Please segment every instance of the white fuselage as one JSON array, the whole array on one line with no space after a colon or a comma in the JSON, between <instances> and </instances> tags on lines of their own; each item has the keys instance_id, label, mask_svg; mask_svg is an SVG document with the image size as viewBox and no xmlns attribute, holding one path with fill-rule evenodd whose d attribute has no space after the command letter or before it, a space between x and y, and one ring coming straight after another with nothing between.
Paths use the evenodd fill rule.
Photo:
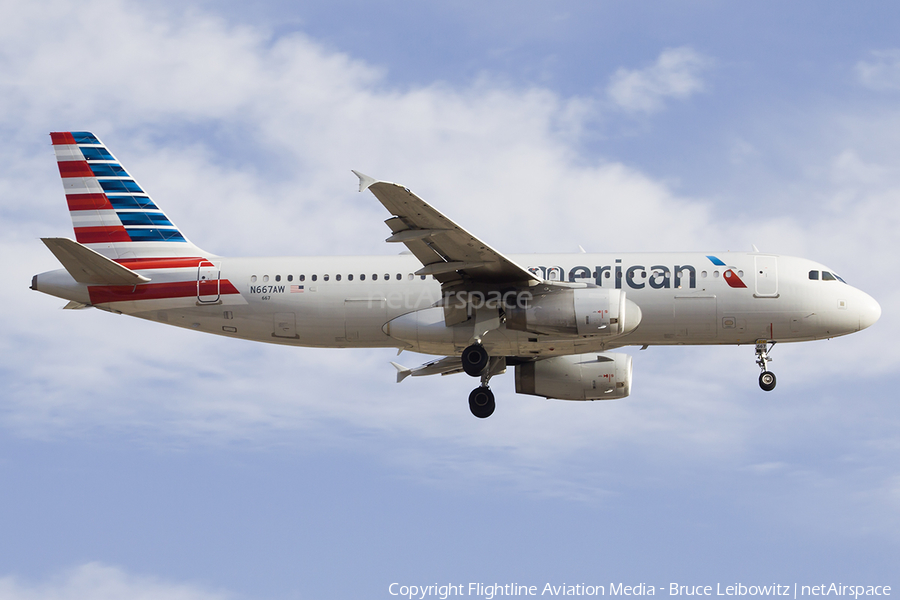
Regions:
<instances>
[{"instance_id":1,"label":"white fuselage","mask_svg":"<svg viewBox=\"0 0 900 600\"><path fill-rule=\"evenodd\" d=\"M158 292L135 294L133 287L78 284L64 269L35 276L35 289L79 303L204 332L270 343L317 347L397 347L430 354L457 355L473 340L474 319L448 328L444 326L440 284L432 278L413 275L422 265L411 255L392 256L245 258L208 258L213 266L188 266L134 269L152 281L145 287ZM510 330L503 325L488 332L481 341L492 356L542 357L596 351L630 345L712 344L751 344L759 340L786 342L829 338L852 333L868 326L880 317L879 305L867 294L836 279L822 279L829 268L805 259L756 253L721 252L714 255L696 253L521 255L509 257L548 282L567 281L621 290L641 309L640 325L631 333L611 339L599 337L557 336ZM416 311L417 331L389 336L389 321Z\"/></svg>"}]
</instances>

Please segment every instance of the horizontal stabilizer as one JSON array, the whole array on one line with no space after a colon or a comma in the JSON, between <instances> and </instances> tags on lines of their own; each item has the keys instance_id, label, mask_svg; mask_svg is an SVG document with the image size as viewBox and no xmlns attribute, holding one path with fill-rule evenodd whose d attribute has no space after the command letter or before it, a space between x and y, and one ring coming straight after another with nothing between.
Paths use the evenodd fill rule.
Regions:
<instances>
[{"instance_id":1,"label":"horizontal stabilizer","mask_svg":"<svg viewBox=\"0 0 900 600\"><path fill-rule=\"evenodd\" d=\"M87 247L77 242L67 238L42 238L42 240L73 278L79 283L92 284L119 285L136 285L151 280L123 266Z\"/></svg>"}]
</instances>

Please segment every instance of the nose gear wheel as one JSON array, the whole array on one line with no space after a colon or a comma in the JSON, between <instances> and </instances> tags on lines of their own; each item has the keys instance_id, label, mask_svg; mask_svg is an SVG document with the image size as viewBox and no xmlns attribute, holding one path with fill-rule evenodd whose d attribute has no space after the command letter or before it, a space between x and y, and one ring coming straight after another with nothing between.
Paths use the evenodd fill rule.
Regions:
<instances>
[{"instance_id":1,"label":"nose gear wheel","mask_svg":"<svg viewBox=\"0 0 900 600\"><path fill-rule=\"evenodd\" d=\"M775 374L768 370L768 362L772 360L769 353L776 343L775 341L761 340L757 340L755 353L757 358L756 362L762 371L759 377L759 385L761 389L768 392L773 390L776 385L776 379Z\"/></svg>"}]
</instances>

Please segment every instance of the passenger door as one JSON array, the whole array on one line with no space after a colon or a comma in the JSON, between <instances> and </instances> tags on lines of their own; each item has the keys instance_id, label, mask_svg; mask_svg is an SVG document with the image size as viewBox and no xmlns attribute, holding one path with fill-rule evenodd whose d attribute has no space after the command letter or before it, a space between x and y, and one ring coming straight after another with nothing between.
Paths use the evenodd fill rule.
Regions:
<instances>
[{"instance_id":1,"label":"passenger door","mask_svg":"<svg viewBox=\"0 0 900 600\"><path fill-rule=\"evenodd\" d=\"M197 298L199 303L206 304L217 303L220 298L220 267L208 261L203 261L198 265L197 284Z\"/></svg>"},{"instance_id":2,"label":"passenger door","mask_svg":"<svg viewBox=\"0 0 900 600\"><path fill-rule=\"evenodd\" d=\"M771 256L757 255L755 258L755 274L756 286L755 297L778 297L778 287L777 256Z\"/></svg>"}]
</instances>

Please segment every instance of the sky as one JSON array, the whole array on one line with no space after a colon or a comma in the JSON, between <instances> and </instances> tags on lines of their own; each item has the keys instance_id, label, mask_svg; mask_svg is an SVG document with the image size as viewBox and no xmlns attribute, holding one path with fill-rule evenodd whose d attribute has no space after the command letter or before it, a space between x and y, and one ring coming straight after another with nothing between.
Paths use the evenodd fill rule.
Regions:
<instances>
[{"instance_id":1,"label":"sky","mask_svg":"<svg viewBox=\"0 0 900 600\"><path fill-rule=\"evenodd\" d=\"M201 1L0 2L0 293L0 600L92 598L265 599L392 598L390 585L501 583L655 586L761 584L900 586L900 428L896 254L900 216L900 8L891 2L843 3L607 2ZM353 169L404 185L501 252L743 251L751 248L819 260L879 301L884 315L874 327L843 339L777 346L772 353L778 388L763 394L751 347L625 349L634 356L633 395L618 402L577 403L515 395L511 374L492 379L498 411L484 422L471 417L465 401L473 381L462 375L396 381L391 359L414 367L428 357L388 350L321 350L272 346L204 335L98 311L61 311L63 301L28 290L32 275L59 267L38 238L72 234L48 133L71 130L94 131L195 244L218 255L388 255L384 210L370 194L359 194Z\"/></svg>"}]
</instances>

